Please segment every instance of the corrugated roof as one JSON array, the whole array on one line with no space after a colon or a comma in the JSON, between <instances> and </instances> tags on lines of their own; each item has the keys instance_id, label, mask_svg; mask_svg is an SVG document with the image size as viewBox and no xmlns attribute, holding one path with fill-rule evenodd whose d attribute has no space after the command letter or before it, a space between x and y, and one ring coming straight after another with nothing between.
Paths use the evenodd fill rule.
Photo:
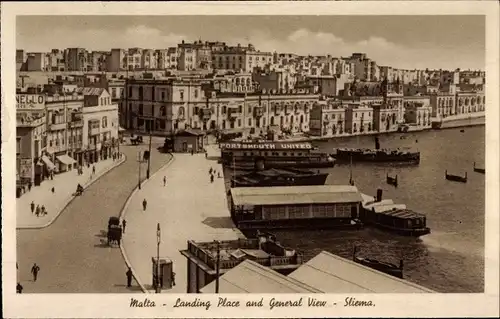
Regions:
<instances>
[{"instance_id":1,"label":"corrugated roof","mask_svg":"<svg viewBox=\"0 0 500 319\"><path fill-rule=\"evenodd\" d=\"M314 185L312 186L294 186L272 187L258 187L232 188L231 191L232 198L235 205L278 205L301 204L316 204L339 203L362 202L362 197L355 186L333 185Z\"/></svg>"},{"instance_id":2,"label":"corrugated roof","mask_svg":"<svg viewBox=\"0 0 500 319\"><path fill-rule=\"evenodd\" d=\"M410 282L389 275L359 264L352 261L324 251L301 266L288 276L315 288L325 293L430 293L434 291Z\"/></svg>"},{"instance_id":3,"label":"corrugated roof","mask_svg":"<svg viewBox=\"0 0 500 319\"><path fill-rule=\"evenodd\" d=\"M283 275L271 269L250 260L246 260L227 272L219 278L219 293L319 293L320 291L296 280ZM215 293L215 280L200 290L203 293Z\"/></svg>"},{"instance_id":4,"label":"corrugated roof","mask_svg":"<svg viewBox=\"0 0 500 319\"><path fill-rule=\"evenodd\" d=\"M381 212L382 214L399 218L408 219L413 219L425 217L425 215L411 210L405 209L407 208L403 205L399 207L395 206L392 210L388 210Z\"/></svg>"},{"instance_id":5,"label":"corrugated roof","mask_svg":"<svg viewBox=\"0 0 500 319\"><path fill-rule=\"evenodd\" d=\"M101 95L105 89L101 88L89 87L78 87L76 90L77 93L80 93L84 95Z\"/></svg>"}]
</instances>

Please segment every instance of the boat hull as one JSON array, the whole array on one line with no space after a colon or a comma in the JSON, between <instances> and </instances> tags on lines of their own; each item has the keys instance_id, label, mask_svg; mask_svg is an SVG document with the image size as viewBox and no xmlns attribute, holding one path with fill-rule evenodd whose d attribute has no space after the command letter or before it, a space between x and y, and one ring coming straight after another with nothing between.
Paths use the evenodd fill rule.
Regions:
<instances>
[{"instance_id":1,"label":"boat hull","mask_svg":"<svg viewBox=\"0 0 500 319\"><path fill-rule=\"evenodd\" d=\"M274 168L278 169L283 168L291 168L289 167L298 168L330 168L335 166L335 162L331 161L317 162L308 162L286 161L265 161L265 169L269 169ZM225 162L224 165L229 168L233 169L242 170L255 170L255 162L251 162L237 162L234 164Z\"/></svg>"},{"instance_id":2,"label":"boat hull","mask_svg":"<svg viewBox=\"0 0 500 319\"><path fill-rule=\"evenodd\" d=\"M287 230L302 229L361 229L364 225L359 221L353 221L352 219L330 218L313 218L309 219L294 219L272 220L247 220L235 222L238 228L243 231L248 230L253 230L257 229L262 230L285 229Z\"/></svg>"},{"instance_id":3,"label":"boat hull","mask_svg":"<svg viewBox=\"0 0 500 319\"><path fill-rule=\"evenodd\" d=\"M388 154L381 152L368 153L352 151L337 151L337 154L331 154L338 162L349 163L352 159L352 162L363 162L386 163L390 162L399 163L405 163L417 165L420 163L420 153L398 154Z\"/></svg>"},{"instance_id":4,"label":"boat hull","mask_svg":"<svg viewBox=\"0 0 500 319\"><path fill-rule=\"evenodd\" d=\"M399 228L379 223L367 223L375 227L388 232L399 235L403 236L414 237L420 237L431 233L431 231L429 227L418 228L416 229Z\"/></svg>"},{"instance_id":5,"label":"boat hull","mask_svg":"<svg viewBox=\"0 0 500 319\"><path fill-rule=\"evenodd\" d=\"M232 187L261 187L284 186L296 186L319 185L324 185L328 176L327 172L320 174L316 174L309 176L290 176L288 180L286 177L270 177L265 179L257 180L248 180L240 179L237 177L232 179L231 182Z\"/></svg>"},{"instance_id":6,"label":"boat hull","mask_svg":"<svg viewBox=\"0 0 500 319\"><path fill-rule=\"evenodd\" d=\"M399 278L403 279L403 270L399 268L394 265L389 265L385 263L381 263L376 261L369 260L362 258L355 257L354 260L355 262L376 270L380 271L393 276Z\"/></svg>"}]
</instances>

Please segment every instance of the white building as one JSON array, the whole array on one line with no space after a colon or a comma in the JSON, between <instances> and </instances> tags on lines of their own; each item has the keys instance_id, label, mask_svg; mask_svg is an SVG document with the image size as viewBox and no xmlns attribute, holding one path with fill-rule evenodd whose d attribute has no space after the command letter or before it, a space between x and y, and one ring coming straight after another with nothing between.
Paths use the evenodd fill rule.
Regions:
<instances>
[{"instance_id":1,"label":"white building","mask_svg":"<svg viewBox=\"0 0 500 319\"><path fill-rule=\"evenodd\" d=\"M118 135L119 126L118 121L118 104L112 102L110 94L105 89L99 88L81 88L77 91L84 95L84 106L82 110L83 124L83 148L87 153L87 160L93 162L110 157L116 146Z\"/></svg>"}]
</instances>

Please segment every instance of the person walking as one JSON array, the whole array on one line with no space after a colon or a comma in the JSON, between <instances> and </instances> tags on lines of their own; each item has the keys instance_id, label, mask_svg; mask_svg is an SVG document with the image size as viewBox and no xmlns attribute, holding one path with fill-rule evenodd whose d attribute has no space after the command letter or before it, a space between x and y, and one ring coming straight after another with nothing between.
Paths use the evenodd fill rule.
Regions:
<instances>
[{"instance_id":1,"label":"person walking","mask_svg":"<svg viewBox=\"0 0 500 319\"><path fill-rule=\"evenodd\" d=\"M164 188L166 185L166 175L165 177L164 175L163 180Z\"/></svg>"},{"instance_id":2,"label":"person walking","mask_svg":"<svg viewBox=\"0 0 500 319\"><path fill-rule=\"evenodd\" d=\"M40 207L41 206L37 205L35 211L35 215L38 217L40 214Z\"/></svg>"},{"instance_id":3,"label":"person walking","mask_svg":"<svg viewBox=\"0 0 500 319\"><path fill-rule=\"evenodd\" d=\"M32 215L35 211L35 205L33 200L30 205L31 207L31 209Z\"/></svg>"},{"instance_id":4,"label":"person walking","mask_svg":"<svg viewBox=\"0 0 500 319\"><path fill-rule=\"evenodd\" d=\"M131 269L129 266L128 269L126 273L127 279L127 287L129 287L130 289L131 286L133 274Z\"/></svg>"},{"instance_id":5,"label":"person walking","mask_svg":"<svg viewBox=\"0 0 500 319\"><path fill-rule=\"evenodd\" d=\"M16 289L17 293L21 294L23 290L23 286L18 282L16 286Z\"/></svg>"},{"instance_id":6,"label":"person walking","mask_svg":"<svg viewBox=\"0 0 500 319\"><path fill-rule=\"evenodd\" d=\"M31 272L33 276L33 281L36 282L37 280L37 276L40 270L40 268L35 262L31 269Z\"/></svg>"},{"instance_id":7,"label":"person walking","mask_svg":"<svg viewBox=\"0 0 500 319\"><path fill-rule=\"evenodd\" d=\"M95 175L95 165L93 165L92 170L92 175Z\"/></svg>"},{"instance_id":8,"label":"person walking","mask_svg":"<svg viewBox=\"0 0 500 319\"><path fill-rule=\"evenodd\" d=\"M123 233L125 233L126 224L127 224L125 219L124 221L123 219L122 224Z\"/></svg>"},{"instance_id":9,"label":"person walking","mask_svg":"<svg viewBox=\"0 0 500 319\"><path fill-rule=\"evenodd\" d=\"M146 211L147 206L147 202L145 198L142 203L143 205L143 211Z\"/></svg>"},{"instance_id":10,"label":"person walking","mask_svg":"<svg viewBox=\"0 0 500 319\"><path fill-rule=\"evenodd\" d=\"M51 190L52 193L55 193L55 187L52 187Z\"/></svg>"},{"instance_id":11,"label":"person walking","mask_svg":"<svg viewBox=\"0 0 500 319\"><path fill-rule=\"evenodd\" d=\"M28 191L30 191L32 187L32 183L31 180L28 184Z\"/></svg>"}]
</instances>

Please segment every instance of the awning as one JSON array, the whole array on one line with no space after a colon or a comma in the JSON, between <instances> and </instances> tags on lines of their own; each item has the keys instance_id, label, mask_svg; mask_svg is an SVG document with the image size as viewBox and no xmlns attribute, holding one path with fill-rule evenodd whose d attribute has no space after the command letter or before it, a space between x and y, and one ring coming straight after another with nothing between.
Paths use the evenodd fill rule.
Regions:
<instances>
[{"instance_id":1,"label":"awning","mask_svg":"<svg viewBox=\"0 0 500 319\"><path fill-rule=\"evenodd\" d=\"M119 132L122 132L127 130L125 129L120 126L119 128Z\"/></svg>"},{"instance_id":2,"label":"awning","mask_svg":"<svg viewBox=\"0 0 500 319\"><path fill-rule=\"evenodd\" d=\"M50 160L46 155L43 155L41 158L42 160L45 164L49 170L54 170L56 167Z\"/></svg>"},{"instance_id":3,"label":"awning","mask_svg":"<svg viewBox=\"0 0 500 319\"><path fill-rule=\"evenodd\" d=\"M76 163L76 161L72 158L70 156L63 154L65 155L56 156L56 159L62 163L62 164L66 165L70 165Z\"/></svg>"}]
</instances>

